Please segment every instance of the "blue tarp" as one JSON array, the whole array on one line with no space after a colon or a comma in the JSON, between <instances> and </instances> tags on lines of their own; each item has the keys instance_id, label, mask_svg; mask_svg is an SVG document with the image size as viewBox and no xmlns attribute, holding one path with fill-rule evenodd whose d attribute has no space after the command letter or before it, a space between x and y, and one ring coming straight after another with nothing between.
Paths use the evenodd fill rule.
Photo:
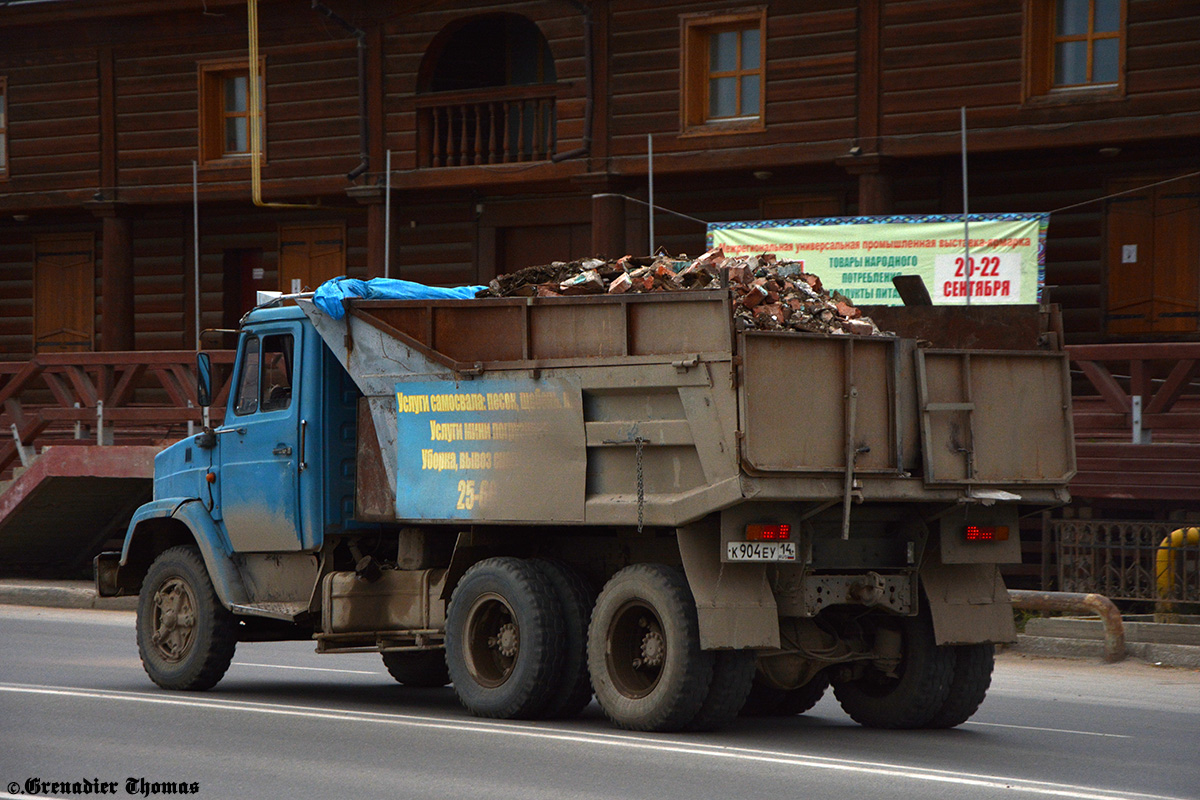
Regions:
<instances>
[{"instance_id":1,"label":"blue tarp","mask_svg":"<svg viewBox=\"0 0 1200 800\"><path fill-rule=\"evenodd\" d=\"M313 302L332 318L339 319L344 316L343 299L349 297L369 299L473 299L478 291L484 290L486 286L468 286L448 288L429 286L420 283L398 279L377 278L366 281L342 277L329 280L319 286L314 295Z\"/></svg>"}]
</instances>

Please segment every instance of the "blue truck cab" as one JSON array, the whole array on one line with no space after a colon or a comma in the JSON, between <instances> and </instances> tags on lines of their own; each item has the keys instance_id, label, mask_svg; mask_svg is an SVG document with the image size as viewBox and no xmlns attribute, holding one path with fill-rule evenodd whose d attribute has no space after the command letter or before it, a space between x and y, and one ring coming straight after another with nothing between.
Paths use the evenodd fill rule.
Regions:
<instances>
[{"instance_id":1,"label":"blue truck cab","mask_svg":"<svg viewBox=\"0 0 1200 800\"><path fill-rule=\"evenodd\" d=\"M308 611L318 572L319 554L328 533L344 530L353 512L356 406L360 393L298 306L256 308L244 318L223 423L167 447L155 457L153 500L138 509L131 520L121 553L100 554L95 565L100 595L135 593L161 554L175 547L193 559L199 555L219 603L239 616L242 638L251 637L264 620L296 622ZM212 392L205 382L212 370L206 354L200 353L201 395ZM310 626L293 626L296 638L312 634Z\"/></svg>"}]
</instances>

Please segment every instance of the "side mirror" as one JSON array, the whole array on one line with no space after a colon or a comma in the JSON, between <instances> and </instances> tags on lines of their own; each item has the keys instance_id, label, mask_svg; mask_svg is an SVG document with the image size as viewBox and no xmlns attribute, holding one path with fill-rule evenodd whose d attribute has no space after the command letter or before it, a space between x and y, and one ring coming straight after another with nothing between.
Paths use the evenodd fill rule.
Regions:
<instances>
[{"instance_id":1,"label":"side mirror","mask_svg":"<svg viewBox=\"0 0 1200 800\"><path fill-rule=\"evenodd\" d=\"M212 397L212 380L211 359L208 353L201 352L197 354L197 394L200 407L207 407L211 405Z\"/></svg>"}]
</instances>

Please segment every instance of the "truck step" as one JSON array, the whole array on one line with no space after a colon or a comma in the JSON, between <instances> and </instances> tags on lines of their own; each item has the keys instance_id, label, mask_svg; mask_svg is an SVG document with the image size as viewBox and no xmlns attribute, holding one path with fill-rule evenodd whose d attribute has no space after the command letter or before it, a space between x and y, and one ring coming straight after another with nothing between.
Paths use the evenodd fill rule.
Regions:
<instances>
[{"instance_id":1,"label":"truck step","mask_svg":"<svg viewBox=\"0 0 1200 800\"><path fill-rule=\"evenodd\" d=\"M235 615L263 617L291 622L295 621L302 615L308 613L310 603L305 602L267 602L251 604L231 604L230 609Z\"/></svg>"}]
</instances>

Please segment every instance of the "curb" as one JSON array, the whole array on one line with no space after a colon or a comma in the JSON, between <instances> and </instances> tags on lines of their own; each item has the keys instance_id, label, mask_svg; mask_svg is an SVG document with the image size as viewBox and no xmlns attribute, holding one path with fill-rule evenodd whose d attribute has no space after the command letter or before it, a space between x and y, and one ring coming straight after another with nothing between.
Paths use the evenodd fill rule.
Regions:
<instances>
[{"instance_id":1,"label":"curb","mask_svg":"<svg viewBox=\"0 0 1200 800\"><path fill-rule=\"evenodd\" d=\"M1103 662L1105 653L1103 642L1092 639L1083 639L1025 635L1021 634L1012 650L1020 653L1061 658L1090 659ZM1127 656L1158 666L1200 669L1200 647L1195 646L1146 642L1127 642L1126 647Z\"/></svg>"},{"instance_id":2,"label":"curb","mask_svg":"<svg viewBox=\"0 0 1200 800\"><path fill-rule=\"evenodd\" d=\"M0 604L73 609L121 610L125 611L136 610L138 597L101 598L97 596L94 588L85 582L71 583L44 583L9 581L0 583Z\"/></svg>"}]
</instances>

